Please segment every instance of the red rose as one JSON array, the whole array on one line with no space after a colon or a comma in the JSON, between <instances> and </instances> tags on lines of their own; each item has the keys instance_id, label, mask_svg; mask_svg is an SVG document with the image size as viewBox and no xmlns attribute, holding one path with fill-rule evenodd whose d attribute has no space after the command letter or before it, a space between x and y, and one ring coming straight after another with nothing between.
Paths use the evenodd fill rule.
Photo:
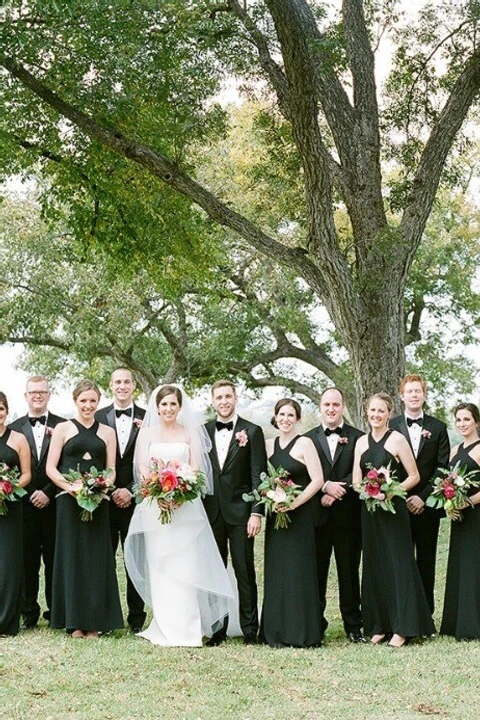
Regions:
<instances>
[{"instance_id":1,"label":"red rose","mask_svg":"<svg viewBox=\"0 0 480 720\"><path fill-rule=\"evenodd\" d=\"M366 478L369 480L377 480L379 476L377 471L373 469L374 470L371 470L367 473Z\"/></svg>"},{"instance_id":2,"label":"red rose","mask_svg":"<svg viewBox=\"0 0 480 720\"><path fill-rule=\"evenodd\" d=\"M450 499L454 498L456 493L455 488L452 484L446 484L443 489L443 493L446 498L450 500Z\"/></svg>"},{"instance_id":3,"label":"red rose","mask_svg":"<svg viewBox=\"0 0 480 720\"><path fill-rule=\"evenodd\" d=\"M377 496L380 492L380 488L379 485L372 483L368 483L365 487L365 491L369 496L373 497Z\"/></svg>"},{"instance_id":4,"label":"red rose","mask_svg":"<svg viewBox=\"0 0 480 720\"><path fill-rule=\"evenodd\" d=\"M178 480L176 474L171 470L165 469L162 473L161 483L163 491L168 492L175 489L178 485Z\"/></svg>"},{"instance_id":5,"label":"red rose","mask_svg":"<svg viewBox=\"0 0 480 720\"><path fill-rule=\"evenodd\" d=\"M13 484L10 481L6 480L2 480L4 481L0 481L0 490L1 490L7 495L8 495L12 492L13 488Z\"/></svg>"}]
</instances>

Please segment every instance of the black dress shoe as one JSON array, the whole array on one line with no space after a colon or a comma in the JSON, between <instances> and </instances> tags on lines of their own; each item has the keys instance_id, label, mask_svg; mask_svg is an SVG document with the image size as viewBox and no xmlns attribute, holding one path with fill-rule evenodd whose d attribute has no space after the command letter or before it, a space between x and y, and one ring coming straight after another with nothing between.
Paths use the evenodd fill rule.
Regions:
<instances>
[{"instance_id":1,"label":"black dress shoe","mask_svg":"<svg viewBox=\"0 0 480 720\"><path fill-rule=\"evenodd\" d=\"M211 638L208 639L205 644L208 647L215 647L220 645L226 640L226 636L222 633L214 633Z\"/></svg>"},{"instance_id":2,"label":"black dress shoe","mask_svg":"<svg viewBox=\"0 0 480 720\"><path fill-rule=\"evenodd\" d=\"M132 625L130 626L130 630L133 634L137 634L141 632L142 630L142 626L140 625Z\"/></svg>"},{"instance_id":3,"label":"black dress shoe","mask_svg":"<svg viewBox=\"0 0 480 720\"><path fill-rule=\"evenodd\" d=\"M36 628L38 623L38 620L28 619L24 619L20 626L20 629L25 630Z\"/></svg>"},{"instance_id":4,"label":"black dress shoe","mask_svg":"<svg viewBox=\"0 0 480 720\"><path fill-rule=\"evenodd\" d=\"M366 644L367 642L366 638L364 636L361 631L353 631L349 633L348 634L348 638L352 643L359 644Z\"/></svg>"},{"instance_id":5,"label":"black dress shoe","mask_svg":"<svg viewBox=\"0 0 480 720\"><path fill-rule=\"evenodd\" d=\"M252 633L252 634L245 635L243 639L243 643L246 645L255 645L259 643L258 639L256 635Z\"/></svg>"}]
</instances>

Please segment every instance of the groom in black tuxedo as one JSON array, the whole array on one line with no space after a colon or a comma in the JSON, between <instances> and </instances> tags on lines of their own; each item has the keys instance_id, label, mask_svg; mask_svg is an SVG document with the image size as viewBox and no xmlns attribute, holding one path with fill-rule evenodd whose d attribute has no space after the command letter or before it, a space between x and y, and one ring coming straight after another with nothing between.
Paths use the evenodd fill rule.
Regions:
<instances>
[{"instance_id":1,"label":"groom in black tuxedo","mask_svg":"<svg viewBox=\"0 0 480 720\"><path fill-rule=\"evenodd\" d=\"M23 630L37 626L41 609L38 601L40 569L42 559L44 564L45 594L47 609L43 614L45 619L50 620L52 589L52 578L55 540L55 497L57 489L46 475L46 460L53 428L65 419L48 411L50 392L47 379L38 375L27 379L25 397L28 407L28 414L11 423L10 428L24 435L30 447L32 476L31 481L26 487L27 494L23 498L23 573L22 602Z\"/></svg>"},{"instance_id":2,"label":"groom in black tuxedo","mask_svg":"<svg viewBox=\"0 0 480 720\"><path fill-rule=\"evenodd\" d=\"M427 385L420 375L412 374L403 378L400 384L400 396L405 406L405 413L392 419L389 424L390 428L399 431L405 436L413 451L421 481L408 493L407 506L410 512L411 531L418 566L432 615L434 611L434 592L437 544L441 514L435 509L426 506L426 501L432 490L431 480L435 477L437 469L448 465L450 450L449 439L445 423L425 413L423 409L427 394Z\"/></svg>"},{"instance_id":3,"label":"groom in black tuxedo","mask_svg":"<svg viewBox=\"0 0 480 720\"><path fill-rule=\"evenodd\" d=\"M314 510L317 570L321 612L321 626L324 634L328 624L325 617L327 584L332 550L335 555L339 593L339 602L345 633L352 643L362 643L366 641L362 633L362 623L359 574L361 547L360 501L358 495L352 488L352 473L355 445L363 432L345 423L343 415L345 408L343 393L337 388L327 388L320 399L321 424L305 434L315 443L322 466L325 482L321 492L311 499Z\"/></svg>"},{"instance_id":4,"label":"groom in black tuxedo","mask_svg":"<svg viewBox=\"0 0 480 720\"><path fill-rule=\"evenodd\" d=\"M133 486L134 482L133 467L134 450L139 430L146 411L134 403L132 399L136 384L131 371L126 368L118 368L111 374L110 385L115 400L112 404L97 411L95 417L99 422L110 426L116 431L117 441L115 489L111 496L109 508L111 539L115 556L120 541L123 549L130 522L135 506L133 495ZM137 592L126 572L128 613L127 621L132 632L137 633L141 631L146 617L143 600Z\"/></svg>"},{"instance_id":5,"label":"groom in black tuxedo","mask_svg":"<svg viewBox=\"0 0 480 720\"><path fill-rule=\"evenodd\" d=\"M228 380L219 380L211 387L212 403L217 414L217 419L205 425L212 442L210 457L213 471L214 493L205 497L204 506L223 561L226 567L229 549L238 587L240 624L246 644L256 644L258 629L258 602L254 563L254 538L261 530L261 514L252 511L252 505L241 498L244 493L249 493L260 484L260 474L266 470L266 453L263 433L260 427L236 415L237 398L235 386ZM222 630L214 634L207 644L218 645L226 638L228 618Z\"/></svg>"}]
</instances>

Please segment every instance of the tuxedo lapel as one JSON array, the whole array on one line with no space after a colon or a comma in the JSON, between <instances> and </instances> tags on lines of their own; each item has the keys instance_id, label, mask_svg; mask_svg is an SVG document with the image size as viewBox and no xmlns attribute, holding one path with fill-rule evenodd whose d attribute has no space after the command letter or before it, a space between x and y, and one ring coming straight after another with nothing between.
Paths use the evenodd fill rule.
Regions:
<instances>
[{"instance_id":1,"label":"tuxedo lapel","mask_svg":"<svg viewBox=\"0 0 480 720\"><path fill-rule=\"evenodd\" d=\"M137 436L139 430L139 426L135 422L135 420L141 420L140 414L138 412L138 408L134 403L133 410L133 414L131 430L125 449L123 454L126 455L128 452L132 444L135 440ZM115 420L115 415L112 407L112 411L114 427L116 427Z\"/></svg>"},{"instance_id":2,"label":"tuxedo lapel","mask_svg":"<svg viewBox=\"0 0 480 720\"><path fill-rule=\"evenodd\" d=\"M206 424L205 426L208 434L210 438L212 444L212 448L210 453L210 457L212 465L212 467L217 474L221 472L215 440L215 421Z\"/></svg>"},{"instance_id":3,"label":"tuxedo lapel","mask_svg":"<svg viewBox=\"0 0 480 720\"><path fill-rule=\"evenodd\" d=\"M347 428L343 428L340 437L339 435L339 440L337 444L332 463L332 468L339 459L346 446L350 440L350 434ZM347 443L340 441L342 437L347 438Z\"/></svg>"},{"instance_id":4,"label":"tuxedo lapel","mask_svg":"<svg viewBox=\"0 0 480 720\"><path fill-rule=\"evenodd\" d=\"M228 467L235 459L240 447L238 442L236 438L236 434L240 431L246 429L246 426L242 418L238 418L234 428L232 434L226 458L223 466L222 471L225 471Z\"/></svg>"},{"instance_id":5,"label":"tuxedo lapel","mask_svg":"<svg viewBox=\"0 0 480 720\"><path fill-rule=\"evenodd\" d=\"M404 414L402 415L399 420L398 425L398 431L402 433L404 435L408 442L413 452L413 448L411 443L410 434L409 434L407 425Z\"/></svg>"},{"instance_id":6,"label":"tuxedo lapel","mask_svg":"<svg viewBox=\"0 0 480 720\"><path fill-rule=\"evenodd\" d=\"M116 431L115 415L115 411L113 405L108 409L108 410L105 417L107 424L111 427Z\"/></svg>"},{"instance_id":7,"label":"tuxedo lapel","mask_svg":"<svg viewBox=\"0 0 480 720\"><path fill-rule=\"evenodd\" d=\"M319 426L317 431L317 435L318 441L323 451L326 458L330 464L333 464L330 448L329 444L324 432L323 427ZM337 448L338 450L338 445Z\"/></svg>"},{"instance_id":8,"label":"tuxedo lapel","mask_svg":"<svg viewBox=\"0 0 480 720\"><path fill-rule=\"evenodd\" d=\"M418 457L422 451L423 447L425 446L426 438L423 432L426 430L431 433L431 424L429 415L424 415L423 418L422 430L417 456Z\"/></svg>"},{"instance_id":9,"label":"tuxedo lapel","mask_svg":"<svg viewBox=\"0 0 480 720\"><path fill-rule=\"evenodd\" d=\"M38 462L39 459L37 455L36 445L31 425L29 421L27 416L22 426L22 432L25 436L30 447L33 458Z\"/></svg>"}]
</instances>

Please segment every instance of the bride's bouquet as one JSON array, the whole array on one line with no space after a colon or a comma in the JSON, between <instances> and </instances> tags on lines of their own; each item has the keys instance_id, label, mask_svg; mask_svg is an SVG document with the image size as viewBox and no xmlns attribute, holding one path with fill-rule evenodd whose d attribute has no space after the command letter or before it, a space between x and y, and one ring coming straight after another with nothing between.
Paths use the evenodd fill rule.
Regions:
<instances>
[{"instance_id":1,"label":"bride's bouquet","mask_svg":"<svg viewBox=\"0 0 480 720\"><path fill-rule=\"evenodd\" d=\"M151 458L147 470L142 476L135 490L137 504L146 498L151 502L156 501L160 509L159 519L163 525L171 522L174 509L187 502L193 501L199 497L203 498L206 493L206 477L202 471L195 470L188 464L175 460L171 460L166 463L156 458Z\"/></svg>"},{"instance_id":2,"label":"bride's bouquet","mask_svg":"<svg viewBox=\"0 0 480 720\"><path fill-rule=\"evenodd\" d=\"M361 500L365 501L366 506L368 511L374 513L378 506L385 511L395 514L396 512L392 501L394 497L399 497L404 499L406 496L406 490L397 479L394 472L390 472L390 464L386 467L374 468L370 465L367 474L362 479L359 490Z\"/></svg>"},{"instance_id":3,"label":"bride's bouquet","mask_svg":"<svg viewBox=\"0 0 480 720\"><path fill-rule=\"evenodd\" d=\"M65 480L71 484L70 492L74 493L76 502L82 510L79 518L83 521L92 521L92 514L104 499L109 499L108 495L114 487L110 478L114 472L110 469L98 471L93 465L89 471L81 472L78 470L71 470L64 475Z\"/></svg>"},{"instance_id":4,"label":"bride's bouquet","mask_svg":"<svg viewBox=\"0 0 480 720\"><path fill-rule=\"evenodd\" d=\"M26 490L18 485L20 474L18 469L14 467L12 468L5 463L1 462L0 465L0 516L4 516L7 515L8 507L6 503L16 501L26 494Z\"/></svg>"},{"instance_id":5,"label":"bride's bouquet","mask_svg":"<svg viewBox=\"0 0 480 720\"><path fill-rule=\"evenodd\" d=\"M278 512L278 508L290 508L296 497L302 492L302 488L293 482L288 472L281 467L277 469L268 461L268 472L260 475L261 484L249 494L243 494L242 499L247 502L254 502L265 505L265 511L267 516L273 513L276 513L274 529L282 528L286 529L291 521L287 512Z\"/></svg>"},{"instance_id":6,"label":"bride's bouquet","mask_svg":"<svg viewBox=\"0 0 480 720\"><path fill-rule=\"evenodd\" d=\"M439 509L443 509L448 517L453 520L462 520L462 510L472 504L468 496L468 490L471 488L480 488L480 482L477 471L473 471L467 472L465 467L461 468L459 461L452 470L443 468L439 469L439 474L433 482L434 488L431 494L426 501L427 506Z\"/></svg>"}]
</instances>

